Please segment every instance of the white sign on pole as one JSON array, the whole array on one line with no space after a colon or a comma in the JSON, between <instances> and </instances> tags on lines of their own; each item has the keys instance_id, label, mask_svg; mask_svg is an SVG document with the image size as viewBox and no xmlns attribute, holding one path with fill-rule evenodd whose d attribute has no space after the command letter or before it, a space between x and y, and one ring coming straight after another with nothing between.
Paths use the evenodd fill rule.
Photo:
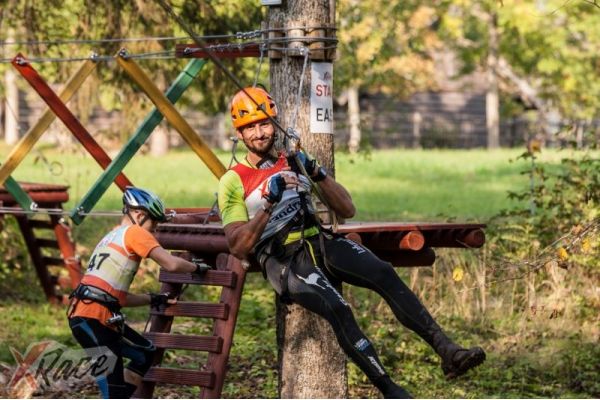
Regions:
<instances>
[{"instance_id":1,"label":"white sign on pole","mask_svg":"<svg viewBox=\"0 0 600 400\"><path fill-rule=\"evenodd\" d=\"M313 62L311 65L311 81L310 104L310 131L313 133L326 133L333 134L333 64L328 62Z\"/></svg>"}]
</instances>

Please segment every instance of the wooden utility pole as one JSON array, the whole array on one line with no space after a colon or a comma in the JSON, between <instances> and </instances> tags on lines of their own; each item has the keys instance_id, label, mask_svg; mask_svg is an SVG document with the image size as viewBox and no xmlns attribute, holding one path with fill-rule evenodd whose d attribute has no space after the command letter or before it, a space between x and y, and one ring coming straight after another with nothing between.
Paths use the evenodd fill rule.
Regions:
<instances>
[{"instance_id":1,"label":"wooden utility pole","mask_svg":"<svg viewBox=\"0 0 600 400\"><path fill-rule=\"evenodd\" d=\"M332 43L311 43L310 37L320 37L333 36L335 31L331 29L335 24L335 0L283 0L282 5L269 7L268 28L285 28L281 31L272 32L271 37L298 38L305 37L309 40L298 40L291 43L272 43L272 47L286 48L282 52L270 51L270 90L278 105L281 124L286 128L291 126L295 110L298 106L295 128L300 134L302 146L325 166L330 173L334 175L333 132L314 131L314 104L311 118L311 92L314 97L316 92L311 87L311 80L317 76L329 83L329 88L321 87L320 94L332 96L332 73L311 73L312 69L319 66L327 68L327 64L312 65L316 62L331 64L334 52L328 48ZM278 301L278 340L280 372L280 398L347 398L346 357L340 348L329 324L322 318L296 305L286 306ZM303 48L310 48L310 57L307 62L299 104L297 102L297 95L304 63ZM320 108L318 117L322 121L332 117L330 109Z\"/></svg>"}]
</instances>

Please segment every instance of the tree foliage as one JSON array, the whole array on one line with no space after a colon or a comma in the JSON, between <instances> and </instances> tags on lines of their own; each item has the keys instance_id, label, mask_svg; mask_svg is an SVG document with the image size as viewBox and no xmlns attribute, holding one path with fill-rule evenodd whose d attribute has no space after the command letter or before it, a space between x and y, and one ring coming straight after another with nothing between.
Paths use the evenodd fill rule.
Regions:
<instances>
[{"instance_id":1,"label":"tree foliage","mask_svg":"<svg viewBox=\"0 0 600 400\"><path fill-rule=\"evenodd\" d=\"M404 95L433 86L433 64L430 54L442 45L433 29L437 19L435 5L430 2L412 1L399 1L381 2L375 7L372 3L354 0L339 0L337 4L339 15L338 20L339 58L336 62L336 69L335 73L336 85L340 88L357 85L366 90Z\"/></svg>"},{"instance_id":2,"label":"tree foliage","mask_svg":"<svg viewBox=\"0 0 600 400\"><path fill-rule=\"evenodd\" d=\"M21 41L40 41L74 39L136 38L169 36L186 37L184 31L154 2L143 1L105 0L26 1L4 0L0 12L0 40L4 41L8 31L14 32L14 39ZM173 2L174 9L198 35L221 35L259 29L263 11L254 1L241 0L234 3L226 1L201 1L182 0ZM126 109L135 114L144 113L149 104L122 70L113 62L102 62L87 93L81 97L86 103L83 108L90 110L93 105L100 104L107 109ZM125 47L132 53L147 53L174 50L175 41L120 42L87 44L83 43L73 44L55 43L20 46L4 46L4 57L11 57L21 50L29 57L53 57L57 58L86 57L93 51L103 56L114 55L121 47ZM204 70L194 89L194 106L208 112L222 111L230 94L235 89L218 69L213 67ZM138 60L143 68L162 89L178 74L185 64L185 60ZM75 69L77 63L63 63L49 62L34 65L49 82L63 83ZM249 82L253 77L256 60L234 60L225 63L240 77L242 82ZM181 39L178 43L192 43L192 39Z\"/></svg>"},{"instance_id":3,"label":"tree foliage","mask_svg":"<svg viewBox=\"0 0 600 400\"><path fill-rule=\"evenodd\" d=\"M567 1L561 0L539 1L528 1L508 0L500 2L493 0L475 1L469 0L441 1L439 10L443 10L440 32L443 41L457 51L463 63L463 74L483 66L488 49L488 28L491 18L496 18L500 37L500 55L517 75L525 79L537 90L539 95L568 118L585 119L595 117L600 106L600 89L598 48L600 50L600 9L585 1ZM517 91L512 82L504 81L505 100Z\"/></svg>"}]
</instances>

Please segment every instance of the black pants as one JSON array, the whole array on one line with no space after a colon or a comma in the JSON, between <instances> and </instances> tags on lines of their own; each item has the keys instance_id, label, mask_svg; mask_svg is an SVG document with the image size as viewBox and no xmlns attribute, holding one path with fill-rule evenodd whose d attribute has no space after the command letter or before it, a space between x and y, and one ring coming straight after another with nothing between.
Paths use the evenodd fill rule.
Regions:
<instances>
[{"instance_id":1,"label":"black pants","mask_svg":"<svg viewBox=\"0 0 600 400\"><path fill-rule=\"evenodd\" d=\"M325 318L331 325L339 343L345 352L373 382L386 374L369 340L360 329L348 304L333 286L342 282L371 289L380 294L390 306L397 319L405 326L414 331L436 349L442 341L448 340L430 314L414 294L398 276L390 264L379 259L371 251L360 245L339 235L323 233L326 263L320 247L318 236L310 237L304 244L294 243L281 247L271 243L258 251L259 258L269 281L279 295Z\"/></svg>"},{"instance_id":2,"label":"black pants","mask_svg":"<svg viewBox=\"0 0 600 400\"><path fill-rule=\"evenodd\" d=\"M126 368L142 377L148 370L152 363L155 349L151 342L125 324L122 334L103 325L95 319L78 317L74 317L68 320L73 336L84 349L89 350L100 347L107 347L116 357L116 364L113 370L105 376L98 376L97 381L104 398L129 398L135 390L135 386L126 383L124 379L124 367L123 358L131 359Z\"/></svg>"}]
</instances>

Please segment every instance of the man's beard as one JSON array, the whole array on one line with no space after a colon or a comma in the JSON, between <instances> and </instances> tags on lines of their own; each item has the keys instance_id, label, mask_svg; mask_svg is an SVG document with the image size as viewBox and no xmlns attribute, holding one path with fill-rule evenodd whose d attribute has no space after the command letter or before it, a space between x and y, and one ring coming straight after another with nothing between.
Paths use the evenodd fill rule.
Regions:
<instances>
[{"instance_id":1,"label":"man's beard","mask_svg":"<svg viewBox=\"0 0 600 400\"><path fill-rule=\"evenodd\" d=\"M255 154L259 155L260 157L264 157L271 154L272 150L274 146L275 139L275 135L272 135L270 139L267 143L260 147L255 146L251 140L243 140L245 145L248 150Z\"/></svg>"}]
</instances>

